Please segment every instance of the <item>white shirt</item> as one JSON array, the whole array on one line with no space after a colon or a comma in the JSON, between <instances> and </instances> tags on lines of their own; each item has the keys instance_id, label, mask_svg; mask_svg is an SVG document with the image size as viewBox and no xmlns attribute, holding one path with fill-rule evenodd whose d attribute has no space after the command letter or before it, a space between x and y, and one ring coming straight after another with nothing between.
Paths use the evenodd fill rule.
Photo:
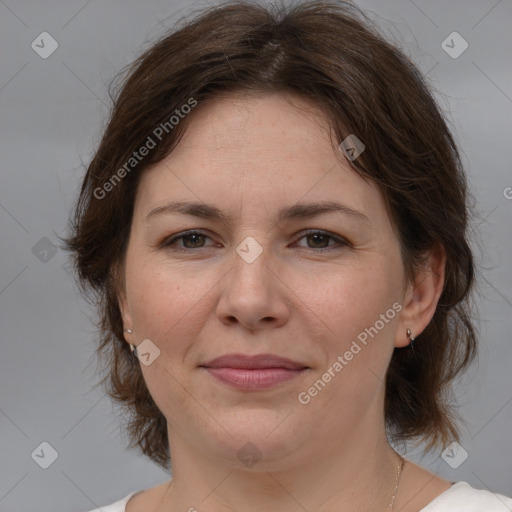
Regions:
<instances>
[{"instance_id":1,"label":"white shirt","mask_svg":"<svg viewBox=\"0 0 512 512\"><path fill-rule=\"evenodd\" d=\"M466 482L462 481L454 484L447 490L441 494L419 512L512 512L512 499L503 495L485 490L475 489ZM110 505L89 511L90 512L126 512L126 505L130 498L141 491L134 491L122 499Z\"/></svg>"}]
</instances>

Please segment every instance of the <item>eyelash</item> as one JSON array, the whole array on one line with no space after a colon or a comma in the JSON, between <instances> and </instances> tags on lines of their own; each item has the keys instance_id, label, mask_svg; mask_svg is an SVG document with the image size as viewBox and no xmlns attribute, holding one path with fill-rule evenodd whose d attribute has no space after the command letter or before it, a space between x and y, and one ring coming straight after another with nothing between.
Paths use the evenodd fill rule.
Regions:
<instances>
[{"instance_id":1,"label":"eyelash","mask_svg":"<svg viewBox=\"0 0 512 512\"><path fill-rule=\"evenodd\" d=\"M167 248L175 252L184 253L204 249L204 247L200 247L195 249L186 248L184 249L176 247L176 242L193 235L200 235L210 239L210 237L201 231L195 230L191 230L179 234L163 241L161 245L162 248ZM351 246L348 241L338 236L333 235L325 231L317 230L311 230L305 232L297 241L308 236L320 234L321 235L337 241L337 245L343 247L347 247ZM334 246L330 246L330 248L309 248L313 251L323 253L341 248Z\"/></svg>"}]
</instances>

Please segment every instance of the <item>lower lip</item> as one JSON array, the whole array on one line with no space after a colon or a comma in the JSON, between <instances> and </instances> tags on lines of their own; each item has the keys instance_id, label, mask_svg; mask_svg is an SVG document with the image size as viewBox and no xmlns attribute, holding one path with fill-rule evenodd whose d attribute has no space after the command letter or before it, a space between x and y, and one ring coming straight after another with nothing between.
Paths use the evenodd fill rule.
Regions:
<instances>
[{"instance_id":1,"label":"lower lip","mask_svg":"<svg viewBox=\"0 0 512 512\"><path fill-rule=\"evenodd\" d=\"M206 368L211 375L224 383L241 390L257 390L266 389L278 384L289 380L301 374L306 369L265 368L267 369L241 369L235 368L223 367L221 368Z\"/></svg>"}]
</instances>

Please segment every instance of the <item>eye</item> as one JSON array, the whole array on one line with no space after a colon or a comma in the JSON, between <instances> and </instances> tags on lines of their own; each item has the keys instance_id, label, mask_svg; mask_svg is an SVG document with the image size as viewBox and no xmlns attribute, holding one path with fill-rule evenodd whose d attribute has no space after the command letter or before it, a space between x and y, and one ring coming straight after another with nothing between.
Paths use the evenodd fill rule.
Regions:
<instances>
[{"instance_id":1,"label":"eye","mask_svg":"<svg viewBox=\"0 0 512 512\"><path fill-rule=\"evenodd\" d=\"M344 246L350 246L350 244L344 239L340 237L336 236L324 231L312 230L305 233L299 240L305 239L313 243L313 247L309 246L308 248L313 249L317 252L322 252L334 250L338 249ZM334 240L335 244L328 244L328 240Z\"/></svg>"},{"instance_id":2,"label":"eye","mask_svg":"<svg viewBox=\"0 0 512 512\"><path fill-rule=\"evenodd\" d=\"M191 250L203 248L205 246L201 243L206 239L211 239L207 235L199 231L187 231L164 241L162 244L162 247L170 248L175 251L180 252L187 252ZM179 240L183 241L185 248L176 247Z\"/></svg>"},{"instance_id":3,"label":"eye","mask_svg":"<svg viewBox=\"0 0 512 512\"><path fill-rule=\"evenodd\" d=\"M189 252L198 249L208 247L204 245L206 239L212 239L201 231L193 230L191 231L183 232L164 241L161 245L162 248L169 248L176 252ZM314 245L307 247L315 252L323 252L335 250L343 247L350 246L350 243L344 239L324 231L312 230L305 233L299 240L305 239ZM179 246L177 242L182 242L183 245ZM329 244L330 239L335 243Z\"/></svg>"}]
</instances>

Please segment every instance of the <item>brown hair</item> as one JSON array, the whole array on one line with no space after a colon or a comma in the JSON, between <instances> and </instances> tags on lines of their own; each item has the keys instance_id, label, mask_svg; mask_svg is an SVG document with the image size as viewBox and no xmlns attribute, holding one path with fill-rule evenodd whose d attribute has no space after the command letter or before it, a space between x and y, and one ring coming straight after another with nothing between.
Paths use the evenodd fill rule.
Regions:
<instances>
[{"instance_id":1,"label":"brown hair","mask_svg":"<svg viewBox=\"0 0 512 512\"><path fill-rule=\"evenodd\" d=\"M121 278L114 271L126 253L137 185L144 170L163 159L180 140L195 110L222 93L233 92L291 94L311 100L323 111L329 122L337 144L353 133L365 144L365 151L351 163L355 171L378 184L383 193L400 244L404 266L409 278L424 264L426 253L440 243L447 253L445 285L433 318L413 347L394 350L386 379L385 416L389 434L394 440L425 440L427 449L459 439L456 416L449 399L450 383L476 356L476 328L471 323L469 301L474 279L473 257L467 240L469 209L466 179L454 140L425 81L410 60L394 45L386 41L363 12L349 3L321 1L272 8L242 1L226 3L206 10L153 45L134 62L115 101L111 117L97 151L87 170L65 248L73 252L74 262L84 296L93 297L101 317L98 359L106 363L101 384L107 383L107 394L130 411L127 423L131 447L139 446L143 453L165 469L171 468L166 420L148 392L140 367L123 338L123 325L116 295ZM134 151L143 146L158 126L168 126L155 146L142 160L127 168ZM197 103L192 112L170 128L169 119L193 98Z\"/></svg>"}]
</instances>

